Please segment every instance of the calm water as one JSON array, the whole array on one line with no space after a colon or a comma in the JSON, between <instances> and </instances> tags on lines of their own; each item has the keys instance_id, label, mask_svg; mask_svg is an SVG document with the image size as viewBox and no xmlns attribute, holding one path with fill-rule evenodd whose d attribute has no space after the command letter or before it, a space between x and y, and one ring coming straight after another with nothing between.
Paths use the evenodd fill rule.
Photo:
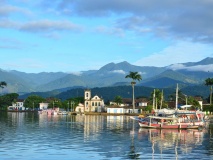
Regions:
<instances>
[{"instance_id":1,"label":"calm water","mask_svg":"<svg viewBox=\"0 0 213 160\"><path fill-rule=\"evenodd\" d=\"M46 159L53 160L78 159L111 159L115 160L120 159L213 159L213 139L212 135L213 131L211 127L201 132L194 130L184 130L180 131L176 130L156 130L140 129L138 123L132 120L127 116L65 116L61 115L55 116L40 115L31 113L0 113L0 159L3 160L42 160Z\"/></svg>"}]
</instances>

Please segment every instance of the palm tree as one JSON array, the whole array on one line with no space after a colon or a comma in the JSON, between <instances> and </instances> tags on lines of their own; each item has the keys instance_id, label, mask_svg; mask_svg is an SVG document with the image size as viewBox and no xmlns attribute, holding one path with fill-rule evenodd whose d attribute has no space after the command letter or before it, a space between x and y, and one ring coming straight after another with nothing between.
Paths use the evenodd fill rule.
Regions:
<instances>
[{"instance_id":1,"label":"palm tree","mask_svg":"<svg viewBox=\"0 0 213 160\"><path fill-rule=\"evenodd\" d=\"M7 84L5 81L1 81L0 83L0 87L3 88L8 85Z\"/></svg>"},{"instance_id":2,"label":"palm tree","mask_svg":"<svg viewBox=\"0 0 213 160\"><path fill-rule=\"evenodd\" d=\"M163 103L163 89L162 92L158 89L153 89L155 90L151 93L151 97L153 97L153 110L155 107L157 110L159 105L161 110Z\"/></svg>"},{"instance_id":3,"label":"palm tree","mask_svg":"<svg viewBox=\"0 0 213 160\"><path fill-rule=\"evenodd\" d=\"M134 114L135 107L134 92L134 87L136 83L135 81L138 80L138 81L142 80L142 79L141 75L137 72L132 72L130 71L128 75L127 74L125 78L131 78L132 79L131 83L133 90L133 103L132 101L133 107L133 112Z\"/></svg>"},{"instance_id":4,"label":"palm tree","mask_svg":"<svg viewBox=\"0 0 213 160\"><path fill-rule=\"evenodd\" d=\"M114 102L118 105L122 103L123 101L121 96L117 95L114 99Z\"/></svg>"},{"instance_id":5,"label":"palm tree","mask_svg":"<svg viewBox=\"0 0 213 160\"><path fill-rule=\"evenodd\" d=\"M213 82L213 78L207 78L205 81L205 85L210 86L210 106L212 103L212 88Z\"/></svg>"}]
</instances>

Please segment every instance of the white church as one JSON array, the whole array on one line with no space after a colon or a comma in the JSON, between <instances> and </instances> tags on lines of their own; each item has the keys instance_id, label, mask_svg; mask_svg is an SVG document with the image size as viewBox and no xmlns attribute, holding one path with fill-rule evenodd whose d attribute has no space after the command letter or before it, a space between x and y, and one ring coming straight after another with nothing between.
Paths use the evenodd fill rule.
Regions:
<instances>
[{"instance_id":1,"label":"white church","mask_svg":"<svg viewBox=\"0 0 213 160\"><path fill-rule=\"evenodd\" d=\"M84 92L84 105L80 104L76 107L75 111L78 112L103 112L104 110L104 105L105 107L104 101L103 99L96 95L93 97L92 98L91 91L92 90L86 89Z\"/></svg>"}]
</instances>

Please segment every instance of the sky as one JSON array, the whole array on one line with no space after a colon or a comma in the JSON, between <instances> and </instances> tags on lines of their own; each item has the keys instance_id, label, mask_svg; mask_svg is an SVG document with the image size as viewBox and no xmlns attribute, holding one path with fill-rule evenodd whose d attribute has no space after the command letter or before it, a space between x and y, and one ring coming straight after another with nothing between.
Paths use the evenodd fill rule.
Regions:
<instances>
[{"instance_id":1,"label":"sky","mask_svg":"<svg viewBox=\"0 0 213 160\"><path fill-rule=\"evenodd\" d=\"M0 0L0 69L7 70L16 70L29 73L50 72L76 72L92 70L96 70L107 64L112 62L117 63L126 61L133 65L142 66L151 66L162 67L177 63L192 62L196 62L208 57L213 57L213 0L194 0L190 1L182 0L100 0L16 0Z\"/></svg>"}]
</instances>

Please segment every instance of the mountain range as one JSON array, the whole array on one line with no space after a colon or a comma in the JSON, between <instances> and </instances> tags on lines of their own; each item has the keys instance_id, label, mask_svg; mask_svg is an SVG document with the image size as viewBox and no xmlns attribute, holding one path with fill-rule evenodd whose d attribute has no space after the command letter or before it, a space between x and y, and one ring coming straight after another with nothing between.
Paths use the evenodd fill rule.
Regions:
<instances>
[{"instance_id":1,"label":"mountain range","mask_svg":"<svg viewBox=\"0 0 213 160\"><path fill-rule=\"evenodd\" d=\"M138 66L132 65L126 61L118 63L110 63L105 65L98 70L83 71L79 74L72 73L56 72L27 73L14 70L7 71L0 69L0 81L5 81L9 85L3 89L1 93L17 93L21 95L33 92L50 92L54 91L54 94L58 94L66 91L71 89L80 88L110 87L121 86L125 86L130 85L131 79L126 79L125 77L130 71L139 72L142 77L142 81L136 83L139 86L155 88L174 88L177 83L183 88L193 86L203 86L204 82L206 78L213 77L213 58L208 57L198 62L193 62L173 64L169 66L162 67L146 66Z\"/></svg>"}]
</instances>

